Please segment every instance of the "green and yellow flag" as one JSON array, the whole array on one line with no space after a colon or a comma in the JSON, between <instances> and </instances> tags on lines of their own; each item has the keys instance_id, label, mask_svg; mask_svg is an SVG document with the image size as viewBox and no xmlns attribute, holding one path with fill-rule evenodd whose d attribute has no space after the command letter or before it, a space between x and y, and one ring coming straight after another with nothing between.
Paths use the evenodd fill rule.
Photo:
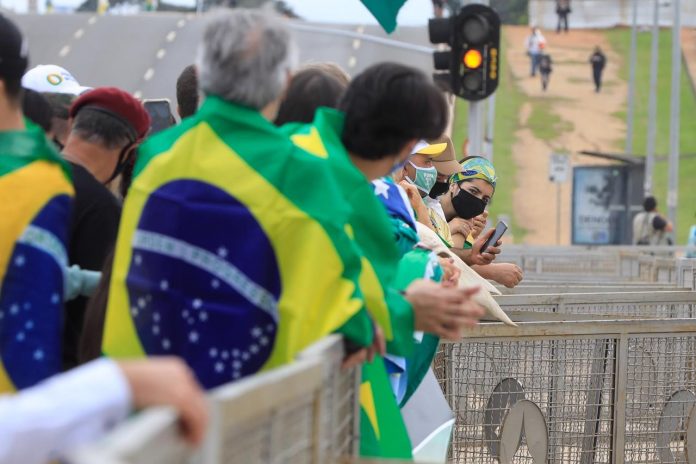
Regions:
<instances>
[{"instance_id":1,"label":"green and yellow flag","mask_svg":"<svg viewBox=\"0 0 696 464\"><path fill-rule=\"evenodd\" d=\"M341 142L341 133L343 129L343 114L323 107L316 114L312 125L292 124L282 127L297 145L320 159L325 159L348 204L353 206L349 218L350 232L362 256L362 270L359 283L366 307L377 323L383 328L388 344L388 352L403 355L412 354L414 345L413 334L413 316L411 306L392 285L400 259L400 253L396 244L390 220L384 207L374 194L372 185L353 164ZM411 444L387 375L384 361L381 357L363 366L360 394L361 414L361 455L368 457L411 459Z\"/></svg>"},{"instance_id":2,"label":"green and yellow flag","mask_svg":"<svg viewBox=\"0 0 696 464\"><path fill-rule=\"evenodd\" d=\"M48 143L45 134L37 126L30 126L27 131L0 132L0 204L0 306L0 394L29 387L61 371L61 350L64 280L67 262L66 244L71 211L73 190L68 169L53 146Z\"/></svg>"},{"instance_id":3,"label":"green and yellow flag","mask_svg":"<svg viewBox=\"0 0 696 464\"><path fill-rule=\"evenodd\" d=\"M391 33L395 30L397 23L396 21L399 11L406 1L407 0L361 0L362 2L372 14L387 33Z\"/></svg>"},{"instance_id":4,"label":"green and yellow flag","mask_svg":"<svg viewBox=\"0 0 696 464\"><path fill-rule=\"evenodd\" d=\"M371 320L363 308L358 282L361 261L346 231L347 212L338 187L333 183L326 162L299 149L286 136L255 111L210 96L195 117L150 139L141 149L121 221L110 290L103 347L105 354L116 357L175 354L185 359L207 389L291 361L300 350L337 329L359 344L368 345L372 340Z\"/></svg>"}]
</instances>

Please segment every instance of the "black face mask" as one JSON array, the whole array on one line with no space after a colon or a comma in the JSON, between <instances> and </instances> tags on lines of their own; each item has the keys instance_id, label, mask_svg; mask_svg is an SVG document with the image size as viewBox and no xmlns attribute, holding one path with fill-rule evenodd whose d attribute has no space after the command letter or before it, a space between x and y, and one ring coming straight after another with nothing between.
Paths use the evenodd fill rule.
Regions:
<instances>
[{"instance_id":1,"label":"black face mask","mask_svg":"<svg viewBox=\"0 0 696 464\"><path fill-rule=\"evenodd\" d=\"M429 193L429 196L434 199L444 194L448 191L449 187L449 183L445 182L439 182L438 180L432 188Z\"/></svg>"},{"instance_id":2,"label":"black face mask","mask_svg":"<svg viewBox=\"0 0 696 464\"><path fill-rule=\"evenodd\" d=\"M471 219L483 213L487 203L465 190L461 189L456 196L452 195L451 200L457 216L463 219Z\"/></svg>"}]
</instances>

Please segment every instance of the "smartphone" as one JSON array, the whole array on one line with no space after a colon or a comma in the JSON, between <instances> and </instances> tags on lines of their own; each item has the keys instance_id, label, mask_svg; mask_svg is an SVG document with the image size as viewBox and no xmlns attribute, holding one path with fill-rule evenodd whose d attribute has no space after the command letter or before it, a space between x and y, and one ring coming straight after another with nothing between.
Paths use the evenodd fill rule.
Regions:
<instances>
[{"instance_id":1,"label":"smartphone","mask_svg":"<svg viewBox=\"0 0 696 464\"><path fill-rule=\"evenodd\" d=\"M494 246L502 237L505 233L507 231L508 227L506 223L501 220L497 225L494 232L488 240L484 244L481 249L481 253L484 253L490 246Z\"/></svg>"},{"instance_id":2,"label":"smartphone","mask_svg":"<svg viewBox=\"0 0 696 464\"><path fill-rule=\"evenodd\" d=\"M151 118L150 135L154 134L174 125L176 121L171 111L170 101L167 99L150 99L142 101L146 110L149 114Z\"/></svg>"}]
</instances>

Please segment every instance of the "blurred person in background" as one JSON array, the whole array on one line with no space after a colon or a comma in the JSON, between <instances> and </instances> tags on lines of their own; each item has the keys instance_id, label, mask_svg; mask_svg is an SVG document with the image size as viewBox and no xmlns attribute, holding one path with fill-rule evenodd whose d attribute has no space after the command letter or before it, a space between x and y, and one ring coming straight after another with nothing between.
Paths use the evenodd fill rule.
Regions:
<instances>
[{"instance_id":1,"label":"blurred person in background","mask_svg":"<svg viewBox=\"0 0 696 464\"><path fill-rule=\"evenodd\" d=\"M550 76L553 70L551 56L546 51L542 53L539 62L539 69L541 80L542 89L544 92L547 90L550 79Z\"/></svg>"},{"instance_id":2,"label":"blurred person in background","mask_svg":"<svg viewBox=\"0 0 696 464\"><path fill-rule=\"evenodd\" d=\"M294 75L288 89L286 97L281 104L274 122L279 126L292 122L297 123L301 122L306 123L312 122L315 116L315 110L320 107L326 107L333 108L337 107L340 98L347 85L336 77L317 67L310 67L299 71Z\"/></svg>"},{"instance_id":3,"label":"blurred person in background","mask_svg":"<svg viewBox=\"0 0 696 464\"><path fill-rule=\"evenodd\" d=\"M657 211L657 199L653 196L649 196L645 198L643 205L644 211L636 215L633 220L633 245L650 245L654 246L665 245L673 245L672 239L667 234L673 232L673 225L663 216Z\"/></svg>"},{"instance_id":4,"label":"blurred person in background","mask_svg":"<svg viewBox=\"0 0 696 464\"><path fill-rule=\"evenodd\" d=\"M531 65L531 69L530 73L531 77L535 77L539 64L540 59L546 44L546 40L538 27L533 27L530 34L526 39L526 46L527 54L530 58Z\"/></svg>"},{"instance_id":5,"label":"blurred person in background","mask_svg":"<svg viewBox=\"0 0 696 464\"><path fill-rule=\"evenodd\" d=\"M75 190L75 205L72 217L69 242L69 262L83 269L98 271L102 269L107 255L113 248L117 237L121 208L120 202L106 186L116 178L134 155L136 149L149 130L150 118L140 102L126 92L116 88L96 88L80 97L73 104L70 110L72 129L63 151L63 157L71 163ZM64 362L66 368L74 367L78 363L77 353L87 301L83 296L67 303L64 331Z\"/></svg>"},{"instance_id":6,"label":"blurred person in background","mask_svg":"<svg viewBox=\"0 0 696 464\"><path fill-rule=\"evenodd\" d=\"M567 34L569 30L568 17L572 11L571 4L571 0L556 0L556 11L558 18L557 33L560 33L563 29Z\"/></svg>"},{"instance_id":7,"label":"blurred person in background","mask_svg":"<svg viewBox=\"0 0 696 464\"><path fill-rule=\"evenodd\" d=\"M53 109L45 97L41 94L35 91L28 89L24 89L22 101L22 111L25 116L41 128L49 139L53 139L54 135L52 131Z\"/></svg>"},{"instance_id":8,"label":"blurred person in background","mask_svg":"<svg viewBox=\"0 0 696 464\"><path fill-rule=\"evenodd\" d=\"M607 60L605 55L599 46L596 46L594 52L589 59L592 69L593 79L595 86L595 92L598 93L601 91L602 81L602 77L603 71L606 65Z\"/></svg>"},{"instance_id":9,"label":"blurred person in background","mask_svg":"<svg viewBox=\"0 0 696 464\"><path fill-rule=\"evenodd\" d=\"M182 71L177 80L176 85L177 113L182 120L193 115L197 111L200 101L200 96L197 73L195 65L189 65Z\"/></svg>"},{"instance_id":10,"label":"blurred person in background","mask_svg":"<svg viewBox=\"0 0 696 464\"><path fill-rule=\"evenodd\" d=\"M44 99L45 97L51 107L53 116L51 121L52 133L52 139L61 152L64 147L71 130L71 123L69 115L70 107L77 97L66 93L43 93Z\"/></svg>"}]
</instances>

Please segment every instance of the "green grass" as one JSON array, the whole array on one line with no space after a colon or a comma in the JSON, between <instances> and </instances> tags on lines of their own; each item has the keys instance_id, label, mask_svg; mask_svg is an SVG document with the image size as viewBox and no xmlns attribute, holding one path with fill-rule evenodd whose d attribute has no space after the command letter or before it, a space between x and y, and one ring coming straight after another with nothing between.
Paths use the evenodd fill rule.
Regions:
<instances>
[{"instance_id":1,"label":"green grass","mask_svg":"<svg viewBox=\"0 0 696 464\"><path fill-rule=\"evenodd\" d=\"M633 144L635 154L645 155L647 129L651 39L650 32L638 32L637 50L635 116ZM657 96L658 94L656 154L665 156L669 151L669 143L671 68L671 30L662 30L660 36ZM696 158L682 158L680 162L680 178L677 223L678 228L677 239L680 244L685 243L690 225L696 224L696 190L691 182L696 176ZM681 111L680 146L682 155L696 153L696 98L690 83L684 65L681 80ZM606 33L614 50L624 59L620 69L620 78L628 82L628 61L630 46L630 29L614 29ZM659 208L663 213L667 211L665 201L667 196L668 174L668 163L657 161L654 177L654 194L658 198ZM627 113L624 111L616 115L625 119ZM623 148L623 141L619 146Z\"/></svg>"},{"instance_id":2,"label":"green grass","mask_svg":"<svg viewBox=\"0 0 696 464\"><path fill-rule=\"evenodd\" d=\"M558 102L561 99L543 98L528 98L533 107L526 126L533 132L535 138L549 142L559 137L562 133L574 130L574 126L571 122L565 121L556 113L552 110L552 105Z\"/></svg>"},{"instance_id":3,"label":"green grass","mask_svg":"<svg viewBox=\"0 0 696 464\"><path fill-rule=\"evenodd\" d=\"M515 83L506 59L500 59L501 67L499 84L496 95L495 133L494 142L494 162L499 179L494 199L489 210L493 220L500 214L508 215L511 219L511 228L516 242L520 243L524 238L526 230L520 227L515 218L512 199L516 183L516 168L512 155L513 146L515 141L515 133L519 128L519 113L522 105L526 99ZM468 125L468 102L457 98L456 103L452 137L454 146L460 157L462 153L462 144L467 137ZM502 49L506 46L507 39L505 34ZM500 56L505 56L503 50Z\"/></svg>"}]
</instances>

